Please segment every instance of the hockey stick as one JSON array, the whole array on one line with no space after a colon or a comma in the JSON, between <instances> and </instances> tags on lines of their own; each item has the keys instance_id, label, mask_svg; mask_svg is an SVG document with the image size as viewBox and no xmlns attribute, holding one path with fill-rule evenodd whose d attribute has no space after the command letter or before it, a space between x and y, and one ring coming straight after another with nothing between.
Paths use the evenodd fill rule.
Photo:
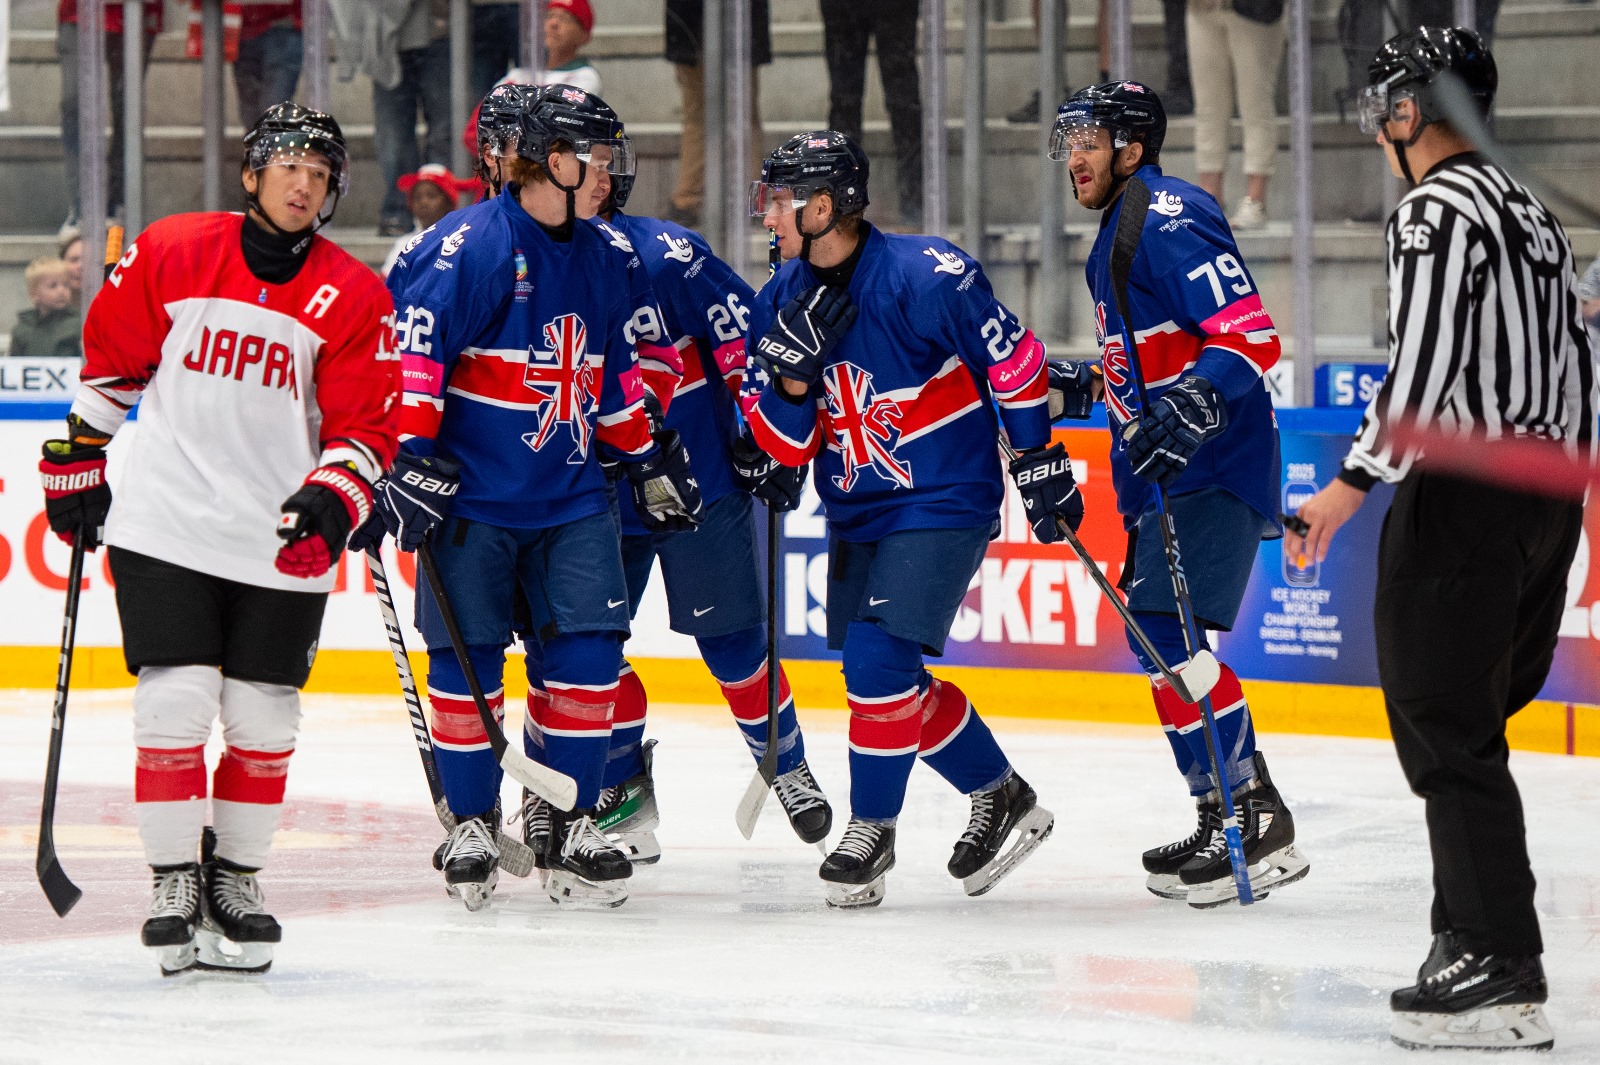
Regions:
<instances>
[{"instance_id":1,"label":"hockey stick","mask_svg":"<svg viewBox=\"0 0 1600 1065\"><path fill-rule=\"evenodd\" d=\"M776 778L779 736L779 718L780 668L777 634L778 559L780 539L780 529L777 509L770 501L767 505L767 545L768 551L766 581L767 601L767 722L765 747L755 774L736 809L736 823L744 838L751 839L766 797ZM769 279L775 274L780 259L777 234L774 229L770 235L768 253Z\"/></svg>"},{"instance_id":2,"label":"hockey stick","mask_svg":"<svg viewBox=\"0 0 1600 1065\"><path fill-rule=\"evenodd\" d=\"M563 811L573 810L577 796L577 784L572 778L552 768L537 763L507 742L504 732L491 711L469 659L466 647L438 573L430 542L425 540L417 549L418 559L458 660L496 761L507 774Z\"/></svg>"},{"instance_id":3,"label":"hockey stick","mask_svg":"<svg viewBox=\"0 0 1600 1065\"><path fill-rule=\"evenodd\" d=\"M1157 667L1162 676L1185 703L1196 704L1206 696L1220 679L1220 666L1212 653L1207 649L1193 655L1187 664L1174 669L1167 664L1130 611L1122 598L1071 528L1064 520L1057 517L1057 527L1105 597L1113 606L1126 628ZM1020 455L1003 435L999 441L1009 461L1015 461Z\"/></svg>"},{"instance_id":4,"label":"hockey stick","mask_svg":"<svg viewBox=\"0 0 1600 1065\"><path fill-rule=\"evenodd\" d=\"M53 834L63 737L85 552L81 529L74 539L70 560L61 644L36 855L36 875L45 895L58 917L65 917L82 896L82 891L67 877L58 860Z\"/></svg>"},{"instance_id":5,"label":"hockey stick","mask_svg":"<svg viewBox=\"0 0 1600 1065\"><path fill-rule=\"evenodd\" d=\"M449 808L434 754L416 683L411 669L393 600L378 548L375 544L367 552L367 561L389 640L399 682L408 710L413 733L438 819L447 833L454 830L458 821ZM514 876L525 877L531 874L534 864L533 852L520 841L504 835L496 824L497 845L500 850L499 865Z\"/></svg>"},{"instance_id":6,"label":"hockey stick","mask_svg":"<svg viewBox=\"0 0 1600 1065\"><path fill-rule=\"evenodd\" d=\"M1131 372L1138 393L1141 418L1149 409L1149 398L1137 350L1136 332L1129 310L1127 293L1129 273L1141 240L1150 201L1150 189L1136 177L1131 177L1123 193L1121 210L1110 256L1111 279ZM1197 703L1206 744L1212 763L1212 778L1220 797L1223 831L1240 905L1248 905L1254 902L1239 824L1221 748L1210 696L1205 696ZM1169 570L1188 655L1192 661L1203 647L1189 594L1174 523L1162 485L1152 484L1165 557ZM1135 419L1123 431L1124 441L1138 426Z\"/></svg>"}]
</instances>

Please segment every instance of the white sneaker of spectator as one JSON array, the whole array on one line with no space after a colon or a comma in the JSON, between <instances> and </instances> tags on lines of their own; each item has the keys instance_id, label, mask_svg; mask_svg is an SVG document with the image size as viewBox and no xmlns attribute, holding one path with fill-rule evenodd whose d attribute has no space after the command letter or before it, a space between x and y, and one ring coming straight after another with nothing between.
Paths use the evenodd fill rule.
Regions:
<instances>
[{"instance_id":1,"label":"white sneaker of spectator","mask_svg":"<svg viewBox=\"0 0 1600 1065\"><path fill-rule=\"evenodd\" d=\"M1230 220L1231 227L1235 230L1250 230L1263 228L1267 222L1265 204L1247 196L1241 200L1234 214Z\"/></svg>"}]
</instances>

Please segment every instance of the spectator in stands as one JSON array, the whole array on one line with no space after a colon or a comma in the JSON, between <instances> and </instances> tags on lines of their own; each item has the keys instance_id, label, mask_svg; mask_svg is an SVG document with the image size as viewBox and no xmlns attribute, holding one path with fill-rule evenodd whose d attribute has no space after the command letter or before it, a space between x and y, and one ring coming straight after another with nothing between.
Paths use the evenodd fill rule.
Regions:
<instances>
[{"instance_id":1,"label":"spectator in stands","mask_svg":"<svg viewBox=\"0 0 1600 1065\"><path fill-rule=\"evenodd\" d=\"M672 63L681 94L683 122L677 185L671 197L668 219L690 227L698 226L704 193L705 162L704 83L700 62L703 21L702 0L665 0L665 57ZM752 31L750 93L751 134L749 167L752 178L758 173L763 152L757 68L772 62L769 0L751 0Z\"/></svg>"},{"instance_id":2,"label":"spectator in stands","mask_svg":"<svg viewBox=\"0 0 1600 1065\"><path fill-rule=\"evenodd\" d=\"M61 228L62 233L77 226L81 208L79 184L79 155L78 29L76 0L59 0L57 10L58 27L57 50L61 76L61 131L68 200L68 214ZM124 186L123 159L123 4L106 4L104 22L107 33L105 40L105 72L111 111L106 194L108 215L115 215L121 208ZM146 70L155 37L164 28L162 0L146 0L142 7L144 65Z\"/></svg>"},{"instance_id":3,"label":"spectator in stands","mask_svg":"<svg viewBox=\"0 0 1600 1065\"><path fill-rule=\"evenodd\" d=\"M1229 219L1234 230L1258 229L1266 224L1267 182L1274 171L1278 145L1275 93L1286 40L1283 0L1188 0L1187 37L1193 77L1197 184L1223 203L1223 174L1229 150L1229 130L1236 100L1243 127L1243 160L1248 192Z\"/></svg>"},{"instance_id":4,"label":"spectator in stands","mask_svg":"<svg viewBox=\"0 0 1600 1065\"><path fill-rule=\"evenodd\" d=\"M33 260L25 269L24 276L28 297L34 308L20 312L11 334L11 356L64 356L76 357L81 355L81 321L68 280L68 266L61 258L46 256Z\"/></svg>"},{"instance_id":5,"label":"spectator in stands","mask_svg":"<svg viewBox=\"0 0 1600 1065\"><path fill-rule=\"evenodd\" d=\"M270 105L294 99L302 66L303 44L301 0L290 3L268 4L254 3L243 5L238 48L233 70L241 123L247 130Z\"/></svg>"},{"instance_id":6,"label":"spectator in stands","mask_svg":"<svg viewBox=\"0 0 1600 1065\"><path fill-rule=\"evenodd\" d=\"M820 0L824 32L824 53L829 75L829 127L859 143L863 141L863 105L868 39L876 40L877 62L894 143L901 222L917 224L922 216L922 114L916 54L919 0Z\"/></svg>"},{"instance_id":7,"label":"spectator in stands","mask_svg":"<svg viewBox=\"0 0 1600 1065\"><path fill-rule=\"evenodd\" d=\"M470 88L473 100L481 100L493 86L518 64L522 45L521 7L519 3L500 0L472 0L472 63Z\"/></svg>"},{"instance_id":8,"label":"spectator in stands","mask_svg":"<svg viewBox=\"0 0 1600 1065\"><path fill-rule=\"evenodd\" d=\"M380 209L379 236L398 236L408 233L414 224L397 182L401 175L415 172L423 162L445 164L449 162L453 120L450 111L450 76L448 26L449 0L410 0L392 43L397 50L398 80L388 85L375 71L373 82L374 145L386 192ZM417 136L418 107L428 127L420 151Z\"/></svg>"},{"instance_id":9,"label":"spectator in stands","mask_svg":"<svg viewBox=\"0 0 1600 1065\"><path fill-rule=\"evenodd\" d=\"M67 266L68 283L71 290L74 308L80 306L82 289L83 239L78 229L72 228L58 235L58 254Z\"/></svg>"},{"instance_id":10,"label":"spectator in stands","mask_svg":"<svg viewBox=\"0 0 1600 1065\"><path fill-rule=\"evenodd\" d=\"M397 238L380 269L380 274L386 278L405 245L458 207L460 192L476 190L476 181L458 179L443 165L430 163L421 167L417 172L401 176L397 183L406 200L414 220L414 227L412 231Z\"/></svg>"}]
</instances>

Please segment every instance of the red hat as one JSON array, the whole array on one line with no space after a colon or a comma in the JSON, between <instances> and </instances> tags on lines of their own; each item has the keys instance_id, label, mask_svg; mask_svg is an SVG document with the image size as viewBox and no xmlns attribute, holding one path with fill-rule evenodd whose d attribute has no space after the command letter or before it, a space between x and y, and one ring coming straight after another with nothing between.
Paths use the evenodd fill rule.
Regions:
<instances>
[{"instance_id":1,"label":"red hat","mask_svg":"<svg viewBox=\"0 0 1600 1065\"><path fill-rule=\"evenodd\" d=\"M594 25L594 17L589 0L547 0L547 8L563 10L572 16L580 25L586 33L592 33Z\"/></svg>"},{"instance_id":2,"label":"red hat","mask_svg":"<svg viewBox=\"0 0 1600 1065\"><path fill-rule=\"evenodd\" d=\"M463 191L476 188L476 182L457 179L448 168L441 164L430 163L422 166L414 173L402 175L397 180L396 184L400 191L408 193L421 181L433 183L453 199L458 197Z\"/></svg>"}]
</instances>

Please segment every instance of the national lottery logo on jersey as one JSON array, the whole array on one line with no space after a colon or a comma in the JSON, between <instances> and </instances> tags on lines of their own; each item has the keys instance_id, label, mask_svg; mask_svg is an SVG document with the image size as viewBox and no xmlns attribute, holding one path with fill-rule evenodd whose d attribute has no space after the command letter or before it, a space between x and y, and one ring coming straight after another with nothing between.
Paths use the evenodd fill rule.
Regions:
<instances>
[{"instance_id":1,"label":"national lottery logo on jersey","mask_svg":"<svg viewBox=\"0 0 1600 1065\"><path fill-rule=\"evenodd\" d=\"M566 314L543 326L544 350L531 348L523 385L538 395L539 429L522 436L523 441L536 452L540 451L555 437L557 428L568 427L575 449L566 460L569 465L581 465L587 460L591 431L589 415L599 402L601 357L591 358L586 349L587 329L581 318L574 314Z\"/></svg>"},{"instance_id":2,"label":"national lottery logo on jersey","mask_svg":"<svg viewBox=\"0 0 1600 1065\"><path fill-rule=\"evenodd\" d=\"M827 367L823 375L830 426L843 462L843 474L832 479L836 487L847 492L854 488L863 470L874 473L898 487L909 488L915 486L911 464L895 456L903 413L898 400L876 396L872 383L872 374L847 361Z\"/></svg>"},{"instance_id":3,"label":"national lottery logo on jersey","mask_svg":"<svg viewBox=\"0 0 1600 1065\"><path fill-rule=\"evenodd\" d=\"M1124 397L1128 394L1132 379L1131 366L1121 334L1113 337L1108 337L1106 304L1102 301L1097 303L1095 315L1097 340L1102 356L1102 369L1106 386L1104 398L1110 412L1121 424L1132 420L1132 413Z\"/></svg>"}]
</instances>

